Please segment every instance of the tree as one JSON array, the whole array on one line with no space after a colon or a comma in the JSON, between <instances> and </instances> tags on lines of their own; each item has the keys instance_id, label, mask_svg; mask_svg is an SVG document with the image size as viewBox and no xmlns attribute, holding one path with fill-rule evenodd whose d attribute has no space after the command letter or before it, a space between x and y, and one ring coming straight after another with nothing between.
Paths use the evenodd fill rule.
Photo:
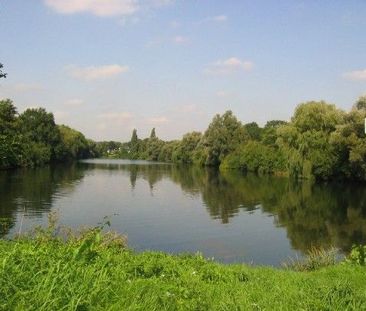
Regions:
<instances>
[{"instance_id":1,"label":"tree","mask_svg":"<svg viewBox=\"0 0 366 311\"><path fill-rule=\"evenodd\" d=\"M261 140L262 143L276 148L277 147L276 142L278 137L277 134L277 129L282 126L287 124L287 122L286 121L278 120L271 120L266 123L263 130Z\"/></svg>"},{"instance_id":2,"label":"tree","mask_svg":"<svg viewBox=\"0 0 366 311\"><path fill-rule=\"evenodd\" d=\"M300 104L296 109L294 115L291 120L294 125L300 132L304 132L310 130L314 130L318 131L320 130L328 132L334 131L337 125L342 123L344 116L344 112L336 108L335 105L328 104L323 101L318 102L312 101L306 103Z\"/></svg>"},{"instance_id":3,"label":"tree","mask_svg":"<svg viewBox=\"0 0 366 311\"><path fill-rule=\"evenodd\" d=\"M131 134L131 139L128 146L129 153L128 157L131 159L136 159L139 157L140 141L138 138L136 129L133 129L132 136Z\"/></svg>"},{"instance_id":4,"label":"tree","mask_svg":"<svg viewBox=\"0 0 366 311\"><path fill-rule=\"evenodd\" d=\"M172 156L172 160L175 162L192 163L193 161L193 154L199 143L202 138L202 134L199 132L192 132L184 135L182 140L180 141L178 145L174 151Z\"/></svg>"},{"instance_id":5,"label":"tree","mask_svg":"<svg viewBox=\"0 0 366 311\"><path fill-rule=\"evenodd\" d=\"M2 71L3 65L4 64L0 63L0 78L6 78L7 74L8 73L5 73Z\"/></svg>"},{"instance_id":6,"label":"tree","mask_svg":"<svg viewBox=\"0 0 366 311\"><path fill-rule=\"evenodd\" d=\"M244 127L248 134L251 140L255 140L257 141L261 140L261 137L263 129L259 127L257 123L256 122L252 122L244 125Z\"/></svg>"},{"instance_id":7,"label":"tree","mask_svg":"<svg viewBox=\"0 0 366 311\"><path fill-rule=\"evenodd\" d=\"M10 99L6 99L4 100L0 100L0 133L5 133L9 131L14 129L15 123L17 116L17 110L13 103Z\"/></svg>"},{"instance_id":8,"label":"tree","mask_svg":"<svg viewBox=\"0 0 366 311\"><path fill-rule=\"evenodd\" d=\"M61 144L58 151L57 160L69 160L76 159L85 158L89 156L89 143L83 134L69 127L64 125L58 126L60 134L61 140Z\"/></svg>"},{"instance_id":9,"label":"tree","mask_svg":"<svg viewBox=\"0 0 366 311\"><path fill-rule=\"evenodd\" d=\"M17 130L17 110L13 103L10 99L0 100L0 168L6 168L20 166L23 152L21 141L21 137Z\"/></svg>"},{"instance_id":10,"label":"tree","mask_svg":"<svg viewBox=\"0 0 366 311\"><path fill-rule=\"evenodd\" d=\"M20 128L26 142L27 142L26 147L27 147L26 154L28 158L27 162L32 165L41 165L49 162L52 160L57 160L59 157L59 150L61 142L60 132L55 123L53 114L48 112L43 108L37 108L33 109L28 109L19 116Z\"/></svg>"},{"instance_id":11,"label":"tree","mask_svg":"<svg viewBox=\"0 0 366 311\"><path fill-rule=\"evenodd\" d=\"M155 137L154 137L152 138L151 138L147 141L146 150L144 151L145 155L145 157L147 160L156 161L158 160L159 156L164 145L164 142L161 140Z\"/></svg>"},{"instance_id":12,"label":"tree","mask_svg":"<svg viewBox=\"0 0 366 311\"><path fill-rule=\"evenodd\" d=\"M366 110L366 96L361 96L356 102L354 107L358 110Z\"/></svg>"},{"instance_id":13,"label":"tree","mask_svg":"<svg viewBox=\"0 0 366 311\"><path fill-rule=\"evenodd\" d=\"M132 135L131 137L130 144L133 145L137 143L138 141L137 130L135 129L133 129Z\"/></svg>"},{"instance_id":14,"label":"tree","mask_svg":"<svg viewBox=\"0 0 366 311\"><path fill-rule=\"evenodd\" d=\"M155 138L156 138L156 135L155 128L153 128L150 135L150 139Z\"/></svg>"},{"instance_id":15,"label":"tree","mask_svg":"<svg viewBox=\"0 0 366 311\"><path fill-rule=\"evenodd\" d=\"M219 166L224 157L237 148L242 143L248 140L248 135L245 129L233 114L232 111L227 111L222 115L217 114L213 119L205 133L198 147L202 149L198 152L201 157L205 157L205 164L212 166Z\"/></svg>"}]
</instances>

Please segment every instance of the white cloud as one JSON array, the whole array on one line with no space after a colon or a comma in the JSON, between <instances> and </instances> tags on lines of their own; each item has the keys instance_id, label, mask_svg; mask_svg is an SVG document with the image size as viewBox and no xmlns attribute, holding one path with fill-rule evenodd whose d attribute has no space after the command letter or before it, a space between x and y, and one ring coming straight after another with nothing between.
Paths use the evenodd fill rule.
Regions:
<instances>
[{"instance_id":1,"label":"white cloud","mask_svg":"<svg viewBox=\"0 0 366 311\"><path fill-rule=\"evenodd\" d=\"M180 36L176 36L173 38L173 42L176 44L180 45L189 43L189 41L190 41L188 37Z\"/></svg>"},{"instance_id":2,"label":"white cloud","mask_svg":"<svg viewBox=\"0 0 366 311\"><path fill-rule=\"evenodd\" d=\"M164 124L170 121L165 116L161 116L159 117L152 117L148 119L149 124L158 125Z\"/></svg>"},{"instance_id":3,"label":"white cloud","mask_svg":"<svg viewBox=\"0 0 366 311\"><path fill-rule=\"evenodd\" d=\"M63 14L90 13L97 16L104 17L111 16L115 16L130 15L136 12L139 8L137 0L44 0L45 4L57 12Z\"/></svg>"},{"instance_id":4,"label":"white cloud","mask_svg":"<svg viewBox=\"0 0 366 311\"><path fill-rule=\"evenodd\" d=\"M245 60L241 60L241 59L234 57L232 57L225 60L219 60L212 64L207 67L204 71L205 73L210 74L227 74L244 71L251 71L254 66L253 62Z\"/></svg>"},{"instance_id":5,"label":"white cloud","mask_svg":"<svg viewBox=\"0 0 366 311\"><path fill-rule=\"evenodd\" d=\"M343 78L348 79L346 80L359 81L366 81L366 69L362 70L360 70L348 72L343 74Z\"/></svg>"},{"instance_id":6,"label":"white cloud","mask_svg":"<svg viewBox=\"0 0 366 311\"><path fill-rule=\"evenodd\" d=\"M70 66L67 68L70 75L74 78L88 81L93 80L110 78L129 71L129 66L122 66L115 64L110 65L100 66L81 67L75 66Z\"/></svg>"},{"instance_id":7,"label":"white cloud","mask_svg":"<svg viewBox=\"0 0 366 311\"><path fill-rule=\"evenodd\" d=\"M70 14L87 13L92 14L96 16L102 17L123 16L129 16L134 14L138 11L144 8L153 8L165 6L172 4L174 0L102 0L43 0L46 5L55 11L61 14Z\"/></svg>"},{"instance_id":8,"label":"white cloud","mask_svg":"<svg viewBox=\"0 0 366 311\"><path fill-rule=\"evenodd\" d=\"M71 99L70 99L65 102L64 105L69 106L79 106L83 104L85 102L81 99L75 98Z\"/></svg>"}]
</instances>

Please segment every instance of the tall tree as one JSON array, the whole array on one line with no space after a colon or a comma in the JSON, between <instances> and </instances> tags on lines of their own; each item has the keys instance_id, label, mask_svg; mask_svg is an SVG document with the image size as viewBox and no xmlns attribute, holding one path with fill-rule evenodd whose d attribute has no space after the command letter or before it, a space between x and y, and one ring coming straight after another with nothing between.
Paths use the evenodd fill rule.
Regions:
<instances>
[{"instance_id":1,"label":"tall tree","mask_svg":"<svg viewBox=\"0 0 366 311\"><path fill-rule=\"evenodd\" d=\"M17 131L17 110L10 99L0 100L0 168L6 168L18 166L20 163L23 152L23 149L20 141L21 138Z\"/></svg>"},{"instance_id":2,"label":"tall tree","mask_svg":"<svg viewBox=\"0 0 366 311\"><path fill-rule=\"evenodd\" d=\"M134 159L138 158L139 156L139 151L140 143L137 134L137 130L135 129L134 128L132 134L131 139L129 145L129 158Z\"/></svg>"},{"instance_id":3,"label":"tall tree","mask_svg":"<svg viewBox=\"0 0 366 311\"><path fill-rule=\"evenodd\" d=\"M29 141L27 153L30 157L29 161L37 165L49 162L49 161L59 159L59 155L61 143L60 133L55 123L53 114L48 112L43 108L38 108L36 109L28 109L19 116L20 126L21 132L26 140Z\"/></svg>"},{"instance_id":4,"label":"tall tree","mask_svg":"<svg viewBox=\"0 0 366 311\"><path fill-rule=\"evenodd\" d=\"M134 129L133 130L130 142L132 146L133 145L136 144L138 140L137 131L138 130Z\"/></svg>"},{"instance_id":5,"label":"tall tree","mask_svg":"<svg viewBox=\"0 0 366 311\"><path fill-rule=\"evenodd\" d=\"M211 122L202 139L198 147L203 146L203 149L200 156L205 158L204 164L212 166L218 166L227 154L233 151L242 143L248 140L248 135L245 129L233 114L232 111L227 111L222 115L217 114ZM203 162L201 159L197 162Z\"/></svg>"},{"instance_id":6,"label":"tall tree","mask_svg":"<svg viewBox=\"0 0 366 311\"><path fill-rule=\"evenodd\" d=\"M150 139L155 138L156 138L156 135L155 128L153 128L150 135Z\"/></svg>"},{"instance_id":7,"label":"tall tree","mask_svg":"<svg viewBox=\"0 0 366 311\"><path fill-rule=\"evenodd\" d=\"M17 110L13 103L10 99L6 99L4 100L0 100L0 134L5 133L10 130L12 130L15 124L15 122L17 114Z\"/></svg>"}]
</instances>

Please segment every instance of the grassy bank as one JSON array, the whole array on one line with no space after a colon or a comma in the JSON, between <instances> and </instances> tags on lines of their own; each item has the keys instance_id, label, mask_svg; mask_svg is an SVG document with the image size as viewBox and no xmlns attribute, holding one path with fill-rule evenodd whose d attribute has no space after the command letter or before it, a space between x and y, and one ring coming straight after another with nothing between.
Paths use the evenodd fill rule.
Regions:
<instances>
[{"instance_id":1,"label":"grassy bank","mask_svg":"<svg viewBox=\"0 0 366 311\"><path fill-rule=\"evenodd\" d=\"M100 230L94 230L79 238L73 238L65 242L44 233L35 238L24 238L12 241L0 240L0 310L7 310L343 310L366 310L366 269L362 266L348 263L332 265L312 271L302 272L266 267L252 267L244 265L224 265L208 261L198 255L189 255L173 256L156 252L135 253L124 246L124 241L112 235L106 237L101 235Z\"/></svg>"}]
</instances>

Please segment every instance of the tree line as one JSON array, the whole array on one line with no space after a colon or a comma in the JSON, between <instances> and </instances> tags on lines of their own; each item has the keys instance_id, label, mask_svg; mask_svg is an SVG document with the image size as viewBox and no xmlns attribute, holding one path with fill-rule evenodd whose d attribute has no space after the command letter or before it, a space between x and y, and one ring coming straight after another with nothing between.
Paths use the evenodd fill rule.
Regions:
<instances>
[{"instance_id":1,"label":"tree line","mask_svg":"<svg viewBox=\"0 0 366 311\"><path fill-rule=\"evenodd\" d=\"M18 114L17 109L11 100L7 99L0 101L0 169L28 166L40 166L52 162L61 162L77 159L97 156L96 145L93 141L86 139L83 134L65 125L56 125L53 114L48 112L43 108L33 108L25 110L22 114Z\"/></svg>"},{"instance_id":2,"label":"tree line","mask_svg":"<svg viewBox=\"0 0 366 311\"><path fill-rule=\"evenodd\" d=\"M129 142L119 143L117 147L109 150L109 155L113 157L191 164L220 167L220 169L237 169L259 173L286 175L297 178L313 178L322 180L335 179L343 179L366 180L366 144L364 124L366 115L366 97L360 97L349 112L344 111L331 104L321 101L317 102L313 101L300 104L295 110L294 114L289 122L278 120L268 121L263 128L254 122L243 124L237 119L231 111L227 111L223 114L215 116L204 133L194 132L185 134L181 140L165 141L159 139L153 129L149 138L139 139L135 128Z\"/></svg>"},{"instance_id":3,"label":"tree line","mask_svg":"<svg viewBox=\"0 0 366 311\"><path fill-rule=\"evenodd\" d=\"M263 174L273 174L289 176L297 178L313 178L321 180L340 179L366 180L366 142L365 137L366 97L360 97L349 112L344 111L323 101L302 103L297 107L290 121L272 120L261 127L255 122L242 124L231 111L216 115L204 133L192 132L185 134L181 140L164 141L158 138L154 128L148 138L140 139L135 128L129 142L124 143L112 141L95 142L86 138L83 134L65 125L56 125L53 114L42 108L30 108L20 114L10 99L0 101L0 169L24 166L38 166L53 162L95 157L108 157L157 161L219 167L223 169L235 169Z\"/></svg>"}]
</instances>

